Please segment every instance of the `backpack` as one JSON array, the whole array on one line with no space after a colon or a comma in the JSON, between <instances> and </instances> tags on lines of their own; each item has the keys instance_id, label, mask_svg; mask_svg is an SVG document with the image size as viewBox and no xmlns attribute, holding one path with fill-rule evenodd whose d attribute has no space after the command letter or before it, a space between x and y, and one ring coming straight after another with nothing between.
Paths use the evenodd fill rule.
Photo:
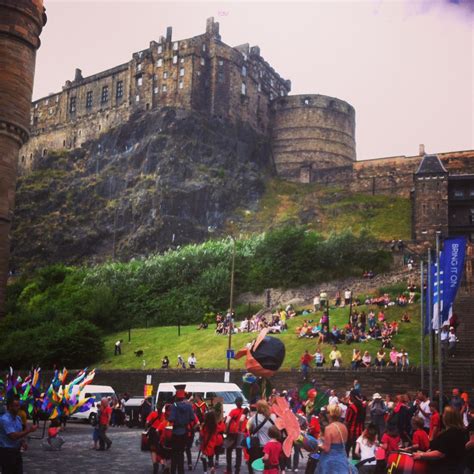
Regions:
<instances>
[{"instance_id":1,"label":"backpack","mask_svg":"<svg viewBox=\"0 0 474 474\"><path fill-rule=\"evenodd\" d=\"M371 416L384 416L386 412L386 408L384 403L382 400L378 400L373 403L373 404L371 408Z\"/></svg>"}]
</instances>

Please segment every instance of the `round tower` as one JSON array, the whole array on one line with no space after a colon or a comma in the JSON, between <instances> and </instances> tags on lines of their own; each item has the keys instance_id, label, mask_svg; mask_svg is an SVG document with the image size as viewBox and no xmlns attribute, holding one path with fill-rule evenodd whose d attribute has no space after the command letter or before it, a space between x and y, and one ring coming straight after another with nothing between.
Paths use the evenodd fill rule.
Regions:
<instances>
[{"instance_id":1,"label":"round tower","mask_svg":"<svg viewBox=\"0 0 474 474\"><path fill-rule=\"evenodd\" d=\"M296 95L281 97L272 102L272 146L274 160L278 176L294 181L309 182L313 180L319 171L330 168L339 167L350 167L356 158L355 141L355 110L350 104L336 98L320 95Z\"/></svg>"},{"instance_id":2,"label":"round tower","mask_svg":"<svg viewBox=\"0 0 474 474\"><path fill-rule=\"evenodd\" d=\"M18 153L20 148L27 140L29 135L30 113L36 53L40 45L39 37L46 20L45 12L42 0L0 0L0 56L1 60L0 81L0 317L4 314L5 289L8 276L10 245L10 229L13 214L17 172Z\"/></svg>"}]
</instances>

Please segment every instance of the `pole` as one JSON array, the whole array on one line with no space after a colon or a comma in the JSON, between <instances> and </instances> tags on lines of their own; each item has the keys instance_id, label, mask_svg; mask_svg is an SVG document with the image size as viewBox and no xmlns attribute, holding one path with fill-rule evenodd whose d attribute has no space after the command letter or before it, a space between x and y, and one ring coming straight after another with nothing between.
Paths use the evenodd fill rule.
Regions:
<instances>
[{"instance_id":1,"label":"pole","mask_svg":"<svg viewBox=\"0 0 474 474\"><path fill-rule=\"evenodd\" d=\"M128 341L130 344L131 340L131 328L129 325L128 332Z\"/></svg>"},{"instance_id":2,"label":"pole","mask_svg":"<svg viewBox=\"0 0 474 474\"><path fill-rule=\"evenodd\" d=\"M431 401L433 398L433 341L432 318L432 297L431 260L431 247L428 250L428 272L427 276L428 282L427 305L428 310L426 316L428 318L429 338L429 396Z\"/></svg>"},{"instance_id":3,"label":"pole","mask_svg":"<svg viewBox=\"0 0 474 474\"><path fill-rule=\"evenodd\" d=\"M178 316L178 336L179 336L181 335L180 330L180 320Z\"/></svg>"},{"instance_id":4,"label":"pole","mask_svg":"<svg viewBox=\"0 0 474 474\"><path fill-rule=\"evenodd\" d=\"M350 298L349 319L348 324L351 325L352 323L352 291L351 289Z\"/></svg>"},{"instance_id":5,"label":"pole","mask_svg":"<svg viewBox=\"0 0 474 474\"><path fill-rule=\"evenodd\" d=\"M436 251L437 273L437 306L438 328L438 374L439 396L439 412L443 414L443 374L442 367L443 363L442 356L441 335L442 319L441 308L440 304L441 300L440 272L440 234L438 231L436 234Z\"/></svg>"},{"instance_id":6,"label":"pole","mask_svg":"<svg viewBox=\"0 0 474 474\"><path fill-rule=\"evenodd\" d=\"M421 351L420 361L421 377L421 389L424 390L424 324L424 267L424 263L422 259L420 261L421 285L421 305L420 309L421 321L421 332L420 337L421 345L420 343Z\"/></svg>"},{"instance_id":7,"label":"pole","mask_svg":"<svg viewBox=\"0 0 474 474\"><path fill-rule=\"evenodd\" d=\"M234 282L235 264L235 258L236 244L235 240L233 236L231 236L232 242L233 243L232 250L231 278L230 287L230 311L231 319L229 323L228 346L229 351L232 347L231 344L233 325L232 321L233 305ZM230 357L227 360L227 370L230 371Z\"/></svg>"},{"instance_id":8,"label":"pole","mask_svg":"<svg viewBox=\"0 0 474 474\"><path fill-rule=\"evenodd\" d=\"M328 332L330 332L330 326L329 309L329 297L328 297L326 302L327 306L326 304L327 310L327 322Z\"/></svg>"}]
</instances>

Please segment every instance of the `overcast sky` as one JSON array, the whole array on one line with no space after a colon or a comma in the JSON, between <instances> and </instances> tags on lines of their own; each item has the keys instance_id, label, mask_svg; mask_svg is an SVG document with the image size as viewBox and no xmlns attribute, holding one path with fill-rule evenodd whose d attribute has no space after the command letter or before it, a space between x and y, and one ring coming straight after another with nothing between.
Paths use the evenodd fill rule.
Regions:
<instances>
[{"instance_id":1,"label":"overcast sky","mask_svg":"<svg viewBox=\"0 0 474 474\"><path fill-rule=\"evenodd\" d=\"M424 0L417 2L401 0L339 1L335 0L304 2L193 2L130 1L45 0L48 22L41 37L42 45L37 55L34 100L60 90L66 79L73 79L75 67L81 68L85 77L130 60L133 52L146 48L150 41L164 35L167 26L173 26L173 39L184 39L204 32L206 19L212 15L219 22L222 41L232 46L247 43L260 46L262 55L284 78L292 81L292 93L318 93L337 97L350 103L356 108L356 134L358 159L417 154L419 144L424 142L427 152L438 152L474 149L474 33L474 0Z\"/></svg>"}]
</instances>

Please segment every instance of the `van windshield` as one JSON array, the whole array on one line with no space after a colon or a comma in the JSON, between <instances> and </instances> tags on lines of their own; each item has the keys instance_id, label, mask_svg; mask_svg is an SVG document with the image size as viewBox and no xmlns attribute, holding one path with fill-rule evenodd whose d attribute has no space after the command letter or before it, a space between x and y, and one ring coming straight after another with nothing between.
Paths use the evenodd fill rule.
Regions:
<instances>
[{"instance_id":1,"label":"van windshield","mask_svg":"<svg viewBox=\"0 0 474 474\"><path fill-rule=\"evenodd\" d=\"M226 404L231 404L235 403L235 399L238 397L242 398L244 403L248 402L242 392L235 391L231 391L227 392L228 391L224 392L216 392L217 397L221 397L223 399L223 403Z\"/></svg>"},{"instance_id":2,"label":"van windshield","mask_svg":"<svg viewBox=\"0 0 474 474\"><path fill-rule=\"evenodd\" d=\"M113 393L107 392L109 393L85 393L85 398L94 398L96 403L100 402L102 398L107 397L113 397L116 395Z\"/></svg>"}]
</instances>

